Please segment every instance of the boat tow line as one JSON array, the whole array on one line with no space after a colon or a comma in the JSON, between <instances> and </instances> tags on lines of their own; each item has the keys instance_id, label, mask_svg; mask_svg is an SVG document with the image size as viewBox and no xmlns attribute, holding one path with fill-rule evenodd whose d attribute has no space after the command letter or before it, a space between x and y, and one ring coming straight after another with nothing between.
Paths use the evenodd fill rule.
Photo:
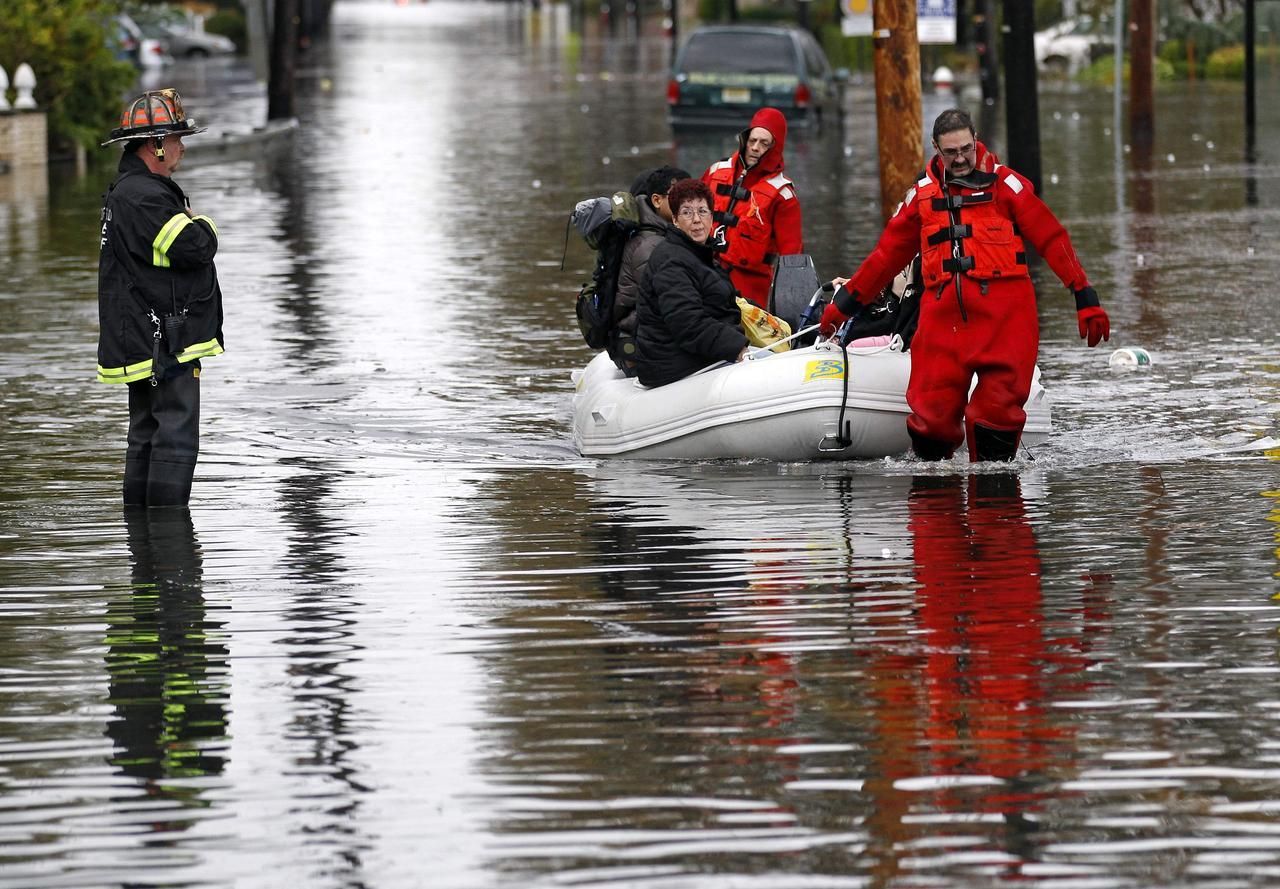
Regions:
<instances>
[{"instance_id":1,"label":"boat tow line","mask_svg":"<svg viewBox=\"0 0 1280 889\"><path fill-rule=\"evenodd\" d=\"M861 306L859 302L854 314L843 323L835 337L841 348L842 354L842 394L835 436L827 434L819 441L818 450L823 453L834 453L845 450L853 443L848 433L849 427L845 419L849 390L850 363L848 352L848 343L852 336L853 323L861 314Z\"/></svg>"}]
</instances>

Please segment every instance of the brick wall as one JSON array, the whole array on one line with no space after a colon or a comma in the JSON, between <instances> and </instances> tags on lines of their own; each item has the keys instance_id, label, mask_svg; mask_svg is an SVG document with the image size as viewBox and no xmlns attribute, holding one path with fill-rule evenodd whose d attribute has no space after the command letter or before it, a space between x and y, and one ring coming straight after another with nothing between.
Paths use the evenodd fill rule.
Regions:
<instances>
[{"instance_id":1,"label":"brick wall","mask_svg":"<svg viewBox=\"0 0 1280 889\"><path fill-rule=\"evenodd\" d=\"M46 116L43 111L0 111L0 170L7 167L11 175L23 171L30 173L35 168L47 168L47 129Z\"/></svg>"}]
</instances>

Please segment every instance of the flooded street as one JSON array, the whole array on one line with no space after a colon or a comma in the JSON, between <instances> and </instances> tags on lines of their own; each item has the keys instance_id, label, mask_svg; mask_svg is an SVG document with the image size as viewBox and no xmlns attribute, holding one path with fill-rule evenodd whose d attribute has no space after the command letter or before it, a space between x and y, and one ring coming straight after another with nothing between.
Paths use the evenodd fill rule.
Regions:
<instances>
[{"instance_id":1,"label":"flooded street","mask_svg":"<svg viewBox=\"0 0 1280 889\"><path fill-rule=\"evenodd\" d=\"M420 5L338 3L330 42L302 59L293 143L241 162L201 162L198 135L176 180L219 228L227 353L203 363L202 451L190 508L125 514L118 500L127 418L125 391L95 383L98 212L114 163L81 178L55 166L48 184L0 195L0 887L653 887L669 888L1274 886L1280 883L1280 375L1280 70L1260 66L1258 164L1244 164L1242 86L1201 81L1161 89L1155 154L1147 159L1115 146L1110 92L1049 83L1040 90L1045 198L1067 227L1112 320L1112 341L1090 351L1078 340L1073 300L1039 265L1042 379L1053 401L1054 435L1011 472L900 459L827 465L630 463L581 459L571 445L570 373L591 358L573 323L573 297L593 258L565 222L576 200L626 187L641 169L672 162L697 174L732 149L730 133L672 134L664 115L666 41L571 36L562 9L434 2ZM823 277L850 273L881 231L872 84L853 83L844 124L788 142L787 160L804 208L806 241ZM262 124L267 98L242 61L177 64L163 76L214 134ZM1148 349L1150 369L1113 372L1107 356L1122 345ZM1003 154L1003 124L983 135ZM926 96L927 119L950 102Z\"/></svg>"}]
</instances>

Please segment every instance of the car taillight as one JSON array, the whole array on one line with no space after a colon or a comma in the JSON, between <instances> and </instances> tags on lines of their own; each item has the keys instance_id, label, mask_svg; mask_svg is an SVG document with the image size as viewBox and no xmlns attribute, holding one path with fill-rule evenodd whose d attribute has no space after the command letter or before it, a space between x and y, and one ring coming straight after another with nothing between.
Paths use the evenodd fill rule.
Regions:
<instances>
[{"instance_id":1,"label":"car taillight","mask_svg":"<svg viewBox=\"0 0 1280 889\"><path fill-rule=\"evenodd\" d=\"M668 81L667 90L667 100L668 104L673 105L678 104L680 97L680 86L677 80L672 79Z\"/></svg>"},{"instance_id":2,"label":"car taillight","mask_svg":"<svg viewBox=\"0 0 1280 889\"><path fill-rule=\"evenodd\" d=\"M801 83L796 87L794 98L794 102L797 107L803 108L808 106L811 101L811 92L806 84Z\"/></svg>"}]
</instances>

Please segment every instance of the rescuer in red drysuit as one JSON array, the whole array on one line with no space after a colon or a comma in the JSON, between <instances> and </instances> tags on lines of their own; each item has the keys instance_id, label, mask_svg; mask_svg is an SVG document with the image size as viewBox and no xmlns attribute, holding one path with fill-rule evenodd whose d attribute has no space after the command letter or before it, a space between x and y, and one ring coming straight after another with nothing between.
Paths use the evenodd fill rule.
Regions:
<instances>
[{"instance_id":1,"label":"rescuer in red drysuit","mask_svg":"<svg viewBox=\"0 0 1280 889\"><path fill-rule=\"evenodd\" d=\"M822 317L823 328L833 328L878 296L885 285L920 252L925 290L921 298L918 329L911 344L912 364L906 399L911 410L907 423L915 454L925 460L948 459L965 437L971 460L1013 460L1026 418L1023 407L1030 390L1040 340L1034 288L1029 276L1023 238L1030 243L1075 297L1080 335L1092 347L1109 338L1109 321L1065 231L1025 177L998 163L979 141L968 114L952 108L938 116L933 128L934 157L888 223L876 247L850 279L834 279L840 287ZM974 373L978 382L970 399L967 392Z\"/></svg>"},{"instance_id":2,"label":"rescuer in red drysuit","mask_svg":"<svg viewBox=\"0 0 1280 889\"><path fill-rule=\"evenodd\" d=\"M803 253L801 210L793 183L783 172L787 124L783 112L766 106L755 113L748 128L740 132L738 138L739 150L732 156L711 165L701 178L712 190L715 227L711 241L719 245L719 261L729 272L731 281L742 297L766 310L777 256Z\"/></svg>"}]
</instances>

